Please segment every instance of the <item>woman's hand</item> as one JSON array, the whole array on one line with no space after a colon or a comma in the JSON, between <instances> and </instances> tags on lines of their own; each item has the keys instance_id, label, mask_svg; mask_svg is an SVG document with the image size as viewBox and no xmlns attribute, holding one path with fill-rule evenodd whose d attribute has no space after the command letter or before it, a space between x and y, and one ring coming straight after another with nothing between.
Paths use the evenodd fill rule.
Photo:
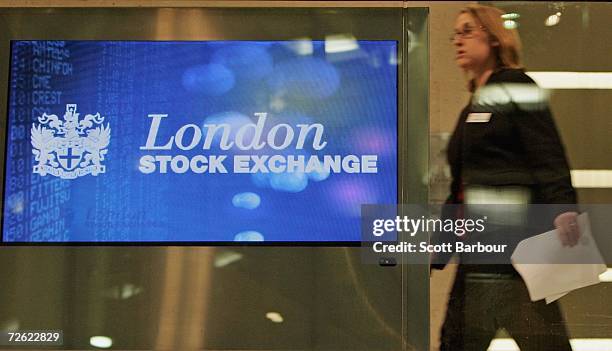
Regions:
<instances>
[{"instance_id":1,"label":"woman's hand","mask_svg":"<svg viewBox=\"0 0 612 351\"><path fill-rule=\"evenodd\" d=\"M578 212L565 212L560 214L555 218L554 223L558 234L563 246L567 246L571 247L577 245L580 235L581 235L579 229L577 222Z\"/></svg>"}]
</instances>

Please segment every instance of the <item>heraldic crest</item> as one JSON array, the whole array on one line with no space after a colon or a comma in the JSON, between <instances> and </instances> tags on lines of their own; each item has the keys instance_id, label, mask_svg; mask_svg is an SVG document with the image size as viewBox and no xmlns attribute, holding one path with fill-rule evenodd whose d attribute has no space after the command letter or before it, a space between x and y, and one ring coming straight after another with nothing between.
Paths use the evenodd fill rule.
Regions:
<instances>
[{"instance_id":1,"label":"heraldic crest","mask_svg":"<svg viewBox=\"0 0 612 351\"><path fill-rule=\"evenodd\" d=\"M76 104L67 104L65 113L62 122L56 114L48 115L44 113L38 119L39 123L33 123L31 130L31 142L36 163L32 172L44 176L48 174L65 179L73 179L90 174L94 176L105 172L105 166L101 163L104 159L110 139L110 129L109 124L103 125L104 118L98 112L94 115L87 114L80 122Z\"/></svg>"}]
</instances>

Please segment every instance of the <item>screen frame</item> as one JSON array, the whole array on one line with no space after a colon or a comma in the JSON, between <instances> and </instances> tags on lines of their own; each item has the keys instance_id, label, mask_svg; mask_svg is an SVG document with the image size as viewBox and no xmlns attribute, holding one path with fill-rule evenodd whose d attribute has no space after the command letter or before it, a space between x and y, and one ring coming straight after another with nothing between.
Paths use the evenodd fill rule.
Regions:
<instances>
[{"instance_id":1,"label":"screen frame","mask_svg":"<svg viewBox=\"0 0 612 351\"><path fill-rule=\"evenodd\" d=\"M397 74L397 203L413 203L427 201L427 186L418 178L427 173L428 148L408 147L409 135L419 135L422 140L423 132L428 133L427 114L409 113L411 95L428 94L420 85L407 90L409 71L422 70L428 66L411 64L406 25L410 15L427 9L377 8L276 8L272 9L250 8L120 8L63 8L59 9L14 8L0 10L0 26L4 33L0 37L0 46L10 53L11 41L20 40L182 41L237 40L288 40L305 37L323 41L328 33L350 33L358 40L393 40L397 42L398 57ZM360 247L361 241L278 241L244 242L190 241L96 242L6 242L2 241L4 217L0 226L0 246L229 246ZM0 82L0 111L5 111L7 117L0 120L0 143L4 148L0 154L2 217L4 213L5 161L8 143L8 99L10 92L10 56L0 58L0 75L7 78ZM203 20L210 20L222 29L217 32L201 27L194 28L193 24ZM112 19L113 30L105 32L100 30ZM290 26L304 16L310 18L297 26ZM249 13L248 20L231 24L233 18L244 19ZM320 26L316 27L309 26L314 20ZM339 24L339 17L349 19ZM415 127L409 134L408 124ZM60 25L66 21L73 25ZM85 22L87 28L79 30ZM282 35L275 29L283 29Z\"/></svg>"}]
</instances>

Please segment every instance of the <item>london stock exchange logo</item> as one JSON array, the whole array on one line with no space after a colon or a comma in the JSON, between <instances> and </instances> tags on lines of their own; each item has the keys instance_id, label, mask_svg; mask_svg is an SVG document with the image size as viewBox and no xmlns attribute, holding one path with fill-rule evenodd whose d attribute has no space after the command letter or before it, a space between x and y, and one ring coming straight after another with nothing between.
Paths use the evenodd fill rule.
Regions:
<instances>
[{"instance_id":1,"label":"london stock exchange logo","mask_svg":"<svg viewBox=\"0 0 612 351\"><path fill-rule=\"evenodd\" d=\"M67 104L63 122L57 115L48 115L44 113L38 119L39 123L33 123L31 131L31 142L36 163L33 169L33 173L43 176L48 174L65 179L73 179L90 174L94 176L105 172L105 166L101 163L104 159L110 139L110 125L103 126L104 117L97 113L95 115L87 114L80 122L76 104Z\"/></svg>"}]
</instances>

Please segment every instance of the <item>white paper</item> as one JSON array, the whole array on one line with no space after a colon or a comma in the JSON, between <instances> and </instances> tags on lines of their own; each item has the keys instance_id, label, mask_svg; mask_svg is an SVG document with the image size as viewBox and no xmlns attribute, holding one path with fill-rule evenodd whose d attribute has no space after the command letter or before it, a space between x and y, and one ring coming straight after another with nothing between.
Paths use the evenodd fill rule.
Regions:
<instances>
[{"instance_id":1,"label":"white paper","mask_svg":"<svg viewBox=\"0 0 612 351\"><path fill-rule=\"evenodd\" d=\"M599 275L604 272L607 268L592 236L587 212L578 216L577 220L581 236L578 244L572 247L563 247L556 230L550 231L524 240L519 243L512 256L513 265L522 277L528 289L531 300L535 301L548 298L551 302L572 290L599 283ZM536 258L540 263L520 263L523 262L533 262ZM578 262L591 262L582 264Z\"/></svg>"},{"instance_id":2,"label":"white paper","mask_svg":"<svg viewBox=\"0 0 612 351\"><path fill-rule=\"evenodd\" d=\"M568 291L563 293L549 296L545 298L546 304L551 304L549 303L553 302L566 295L570 292Z\"/></svg>"}]
</instances>

